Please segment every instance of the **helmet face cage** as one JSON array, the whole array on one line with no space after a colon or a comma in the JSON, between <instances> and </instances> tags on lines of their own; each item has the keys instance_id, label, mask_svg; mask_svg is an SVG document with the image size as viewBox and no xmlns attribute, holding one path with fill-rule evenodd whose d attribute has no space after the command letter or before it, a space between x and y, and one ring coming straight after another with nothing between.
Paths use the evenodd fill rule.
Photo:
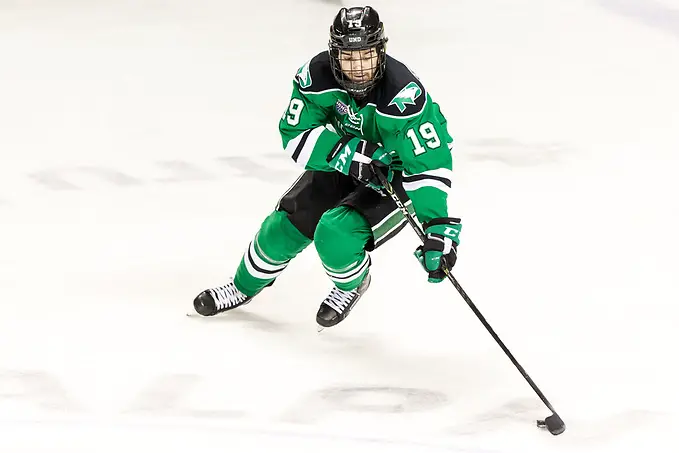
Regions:
<instances>
[{"instance_id":1,"label":"helmet face cage","mask_svg":"<svg viewBox=\"0 0 679 453\"><path fill-rule=\"evenodd\" d=\"M387 39L384 33L384 27L376 11L370 7L358 7L348 9L343 7L336 17L330 29L329 49L331 66L335 79L351 96L357 99L364 98L383 76L386 66L386 45ZM366 52L372 48L374 52Z\"/></svg>"}]
</instances>

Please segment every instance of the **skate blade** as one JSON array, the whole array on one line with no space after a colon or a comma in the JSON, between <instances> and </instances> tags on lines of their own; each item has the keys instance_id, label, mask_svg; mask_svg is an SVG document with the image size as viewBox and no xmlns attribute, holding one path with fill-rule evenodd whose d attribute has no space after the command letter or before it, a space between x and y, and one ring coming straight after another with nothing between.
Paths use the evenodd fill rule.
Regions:
<instances>
[{"instance_id":1,"label":"skate blade","mask_svg":"<svg viewBox=\"0 0 679 453\"><path fill-rule=\"evenodd\" d=\"M324 331L325 329L326 328L320 325L317 325L317 333L320 333Z\"/></svg>"},{"instance_id":2,"label":"skate blade","mask_svg":"<svg viewBox=\"0 0 679 453\"><path fill-rule=\"evenodd\" d=\"M194 318L200 318L198 319L207 318L210 316L205 316L198 314L200 313L192 312L187 312L186 315L187 317Z\"/></svg>"}]
</instances>

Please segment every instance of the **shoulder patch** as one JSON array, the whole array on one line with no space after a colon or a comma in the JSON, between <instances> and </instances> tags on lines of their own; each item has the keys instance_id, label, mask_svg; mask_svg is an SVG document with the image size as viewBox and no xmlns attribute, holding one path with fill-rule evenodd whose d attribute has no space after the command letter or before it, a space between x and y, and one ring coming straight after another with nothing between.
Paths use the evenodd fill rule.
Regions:
<instances>
[{"instance_id":1,"label":"shoulder patch","mask_svg":"<svg viewBox=\"0 0 679 453\"><path fill-rule=\"evenodd\" d=\"M426 89L417 77L404 64L387 54L387 64L382 85L378 93L377 106L377 113L381 116L389 118L402 119L409 119L422 113L426 107L429 98Z\"/></svg>"},{"instance_id":2,"label":"shoulder patch","mask_svg":"<svg viewBox=\"0 0 679 453\"><path fill-rule=\"evenodd\" d=\"M409 83L397 93L397 94L391 101L388 105L389 106L395 105L401 113L404 113L408 105L416 105L416 100L423 94L422 90L418 84L414 81Z\"/></svg>"},{"instance_id":3,"label":"shoulder patch","mask_svg":"<svg viewBox=\"0 0 679 453\"><path fill-rule=\"evenodd\" d=\"M299 83L301 88L307 88L312 85L313 81L312 80L310 68L311 60L309 60L297 71L296 77Z\"/></svg>"}]
</instances>

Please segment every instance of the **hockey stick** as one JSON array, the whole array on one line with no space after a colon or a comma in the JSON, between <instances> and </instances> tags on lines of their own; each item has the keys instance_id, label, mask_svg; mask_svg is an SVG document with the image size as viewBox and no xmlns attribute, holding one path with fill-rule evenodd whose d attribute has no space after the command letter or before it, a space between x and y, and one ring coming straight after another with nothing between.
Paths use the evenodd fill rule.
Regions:
<instances>
[{"instance_id":1,"label":"hockey stick","mask_svg":"<svg viewBox=\"0 0 679 453\"><path fill-rule=\"evenodd\" d=\"M543 420L537 420L537 427L548 429L551 434L558 435L565 431L565 424L553 407L538 387L495 332L452 274L443 260L444 273L477 317L521 374L552 414ZM394 190L391 184L381 170L377 167L373 167L374 173L377 175L382 185L393 200L398 208L415 231L422 242L426 240L425 234L404 205Z\"/></svg>"}]
</instances>

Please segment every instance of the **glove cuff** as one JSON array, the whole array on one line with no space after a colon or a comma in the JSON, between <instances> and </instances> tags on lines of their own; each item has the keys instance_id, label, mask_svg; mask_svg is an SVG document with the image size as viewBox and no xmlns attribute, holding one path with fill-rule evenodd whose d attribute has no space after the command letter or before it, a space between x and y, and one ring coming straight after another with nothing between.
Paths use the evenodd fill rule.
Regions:
<instances>
[{"instance_id":1,"label":"glove cuff","mask_svg":"<svg viewBox=\"0 0 679 453\"><path fill-rule=\"evenodd\" d=\"M452 241L455 245L459 244L459 236L461 229L460 219L454 218L441 218L439 219L435 219L424 224L425 228L425 232L427 235L432 234L437 235Z\"/></svg>"},{"instance_id":2,"label":"glove cuff","mask_svg":"<svg viewBox=\"0 0 679 453\"><path fill-rule=\"evenodd\" d=\"M442 218L437 218L433 219L428 222L423 223L423 227L426 231L430 226L441 225L449 225L447 226L456 225L461 225L461 218L452 218L444 217Z\"/></svg>"},{"instance_id":3,"label":"glove cuff","mask_svg":"<svg viewBox=\"0 0 679 453\"><path fill-rule=\"evenodd\" d=\"M329 163L339 154L350 141L354 139L359 140L359 139L350 135L346 135L341 137L338 141L333 147L328 155L327 154L326 161Z\"/></svg>"}]
</instances>

